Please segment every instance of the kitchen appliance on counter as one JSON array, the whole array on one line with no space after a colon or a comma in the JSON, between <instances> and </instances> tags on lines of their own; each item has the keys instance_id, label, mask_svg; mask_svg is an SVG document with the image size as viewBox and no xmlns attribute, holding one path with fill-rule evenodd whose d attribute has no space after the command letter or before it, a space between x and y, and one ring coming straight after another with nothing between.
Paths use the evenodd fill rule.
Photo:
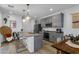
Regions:
<instances>
[{"instance_id":1,"label":"kitchen appliance on counter","mask_svg":"<svg viewBox=\"0 0 79 59\"><path fill-rule=\"evenodd\" d=\"M59 33L63 33L62 29L58 29L57 27L56 32Z\"/></svg>"}]
</instances>

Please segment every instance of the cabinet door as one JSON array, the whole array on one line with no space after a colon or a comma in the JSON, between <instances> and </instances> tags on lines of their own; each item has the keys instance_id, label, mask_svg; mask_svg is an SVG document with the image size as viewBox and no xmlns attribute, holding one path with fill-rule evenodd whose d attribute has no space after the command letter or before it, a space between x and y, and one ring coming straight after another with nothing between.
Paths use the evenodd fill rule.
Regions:
<instances>
[{"instance_id":1,"label":"cabinet door","mask_svg":"<svg viewBox=\"0 0 79 59\"><path fill-rule=\"evenodd\" d=\"M34 38L34 51L35 51L39 50L42 46L42 44L43 36L41 35L37 36Z\"/></svg>"},{"instance_id":2,"label":"cabinet door","mask_svg":"<svg viewBox=\"0 0 79 59\"><path fill-rule=\"evenodd\" d=\"M50 33L49 36L49 41L56 42L56 38L57 40L56 35L55 33L54 33Z\"/></svg>"},{"instance_id":3,"label":"cabinet door","mask_svg":"<svg viewBox=\"0 0 79 59\"><path fill-rule=\"evenodd\" d=\"M53 16L52 17L52 26L56 28L60 28L63 27L63 18L64 18L63 14L58 14Z\"/></svg>"},{"instance_id":4,"label":"cabinet door","mask_svg":"<svg viewBox=\"0 0 79 59\"><path fill-rule=\"evenodd\" d=\"M48 22L46 24L52 23L52 17L48 17L46 21Z\"/></svg>"},{"instance_id":5,"label":"cabinet door","mask_svg":"<svg viewBox=\"0 0 79 59\"><path fill-rule=\"evenodd\" d=\"M40 22L42 27L44 28L45 26L45 20L43 19L42 18Z\"/></svg>"},{"instance_id":6,"label":"cabinet door","mask_svg":"<svg viewBox=\"0 0 79 59\"><path fill-rule=\"evenodd\" d=\"M57 39L60 38L62 41L63 39L63 33L50 33L49 37L49 41L51 41L57 43Z\"/></svg>"}]
</instances>

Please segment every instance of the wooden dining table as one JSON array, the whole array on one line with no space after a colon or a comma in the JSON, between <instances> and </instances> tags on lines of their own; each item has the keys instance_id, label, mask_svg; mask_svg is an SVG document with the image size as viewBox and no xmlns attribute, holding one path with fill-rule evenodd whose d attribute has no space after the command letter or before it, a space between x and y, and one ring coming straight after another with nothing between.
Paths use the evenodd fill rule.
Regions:
<instances>
[{"instance_id":1,"label":"wooden dining table","mask_svg":"<svg viewBox=\"0 0 79 59\"><path fill-rule=\"evenodd\" d=\"M57 54L61 53L62 54L79 54L79 48L75 48L70 46L65 43L66 42L69 40L65 40L59 43L57 43L51 46L57 49Z\"/></svg>"}]
</instances>

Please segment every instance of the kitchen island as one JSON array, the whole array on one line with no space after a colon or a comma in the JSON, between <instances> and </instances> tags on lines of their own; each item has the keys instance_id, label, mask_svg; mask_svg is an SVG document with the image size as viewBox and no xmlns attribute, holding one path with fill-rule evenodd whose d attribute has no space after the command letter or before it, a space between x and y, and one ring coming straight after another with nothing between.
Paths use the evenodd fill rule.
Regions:
<instances>
[{"instance_id":1,"label":"kitchen island","mask_svg":"<svg viewBox=\"0 0 79 59\"><path fill-rule=\"evenodd\" d=\"M33 34L23 33L24 39L22 39L24 45L25 45L29 52L34 52L38 50L42 47L42 43L44 42L42 42L43 38L43 35L41 34L37 34L39 33Z\"/></svg>"}]
</instances>

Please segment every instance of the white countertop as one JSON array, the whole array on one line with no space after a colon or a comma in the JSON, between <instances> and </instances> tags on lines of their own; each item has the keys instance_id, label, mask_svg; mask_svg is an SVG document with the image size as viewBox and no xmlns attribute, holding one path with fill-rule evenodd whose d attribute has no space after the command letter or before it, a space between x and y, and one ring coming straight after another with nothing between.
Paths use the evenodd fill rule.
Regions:
<instances>
[{"instance_id":1,"label":"white countertop","mask_svg":"<svg viewBox=\"0 0 79 59\"><path fill-rule=\"evenodd\" d=\"M26 37L30 37L34 36L32 37L42 35L44 34L36 33L32 34L31 32L31 34L27 33L23 33L21 35Z\"/></svg>"}]
</instances>

